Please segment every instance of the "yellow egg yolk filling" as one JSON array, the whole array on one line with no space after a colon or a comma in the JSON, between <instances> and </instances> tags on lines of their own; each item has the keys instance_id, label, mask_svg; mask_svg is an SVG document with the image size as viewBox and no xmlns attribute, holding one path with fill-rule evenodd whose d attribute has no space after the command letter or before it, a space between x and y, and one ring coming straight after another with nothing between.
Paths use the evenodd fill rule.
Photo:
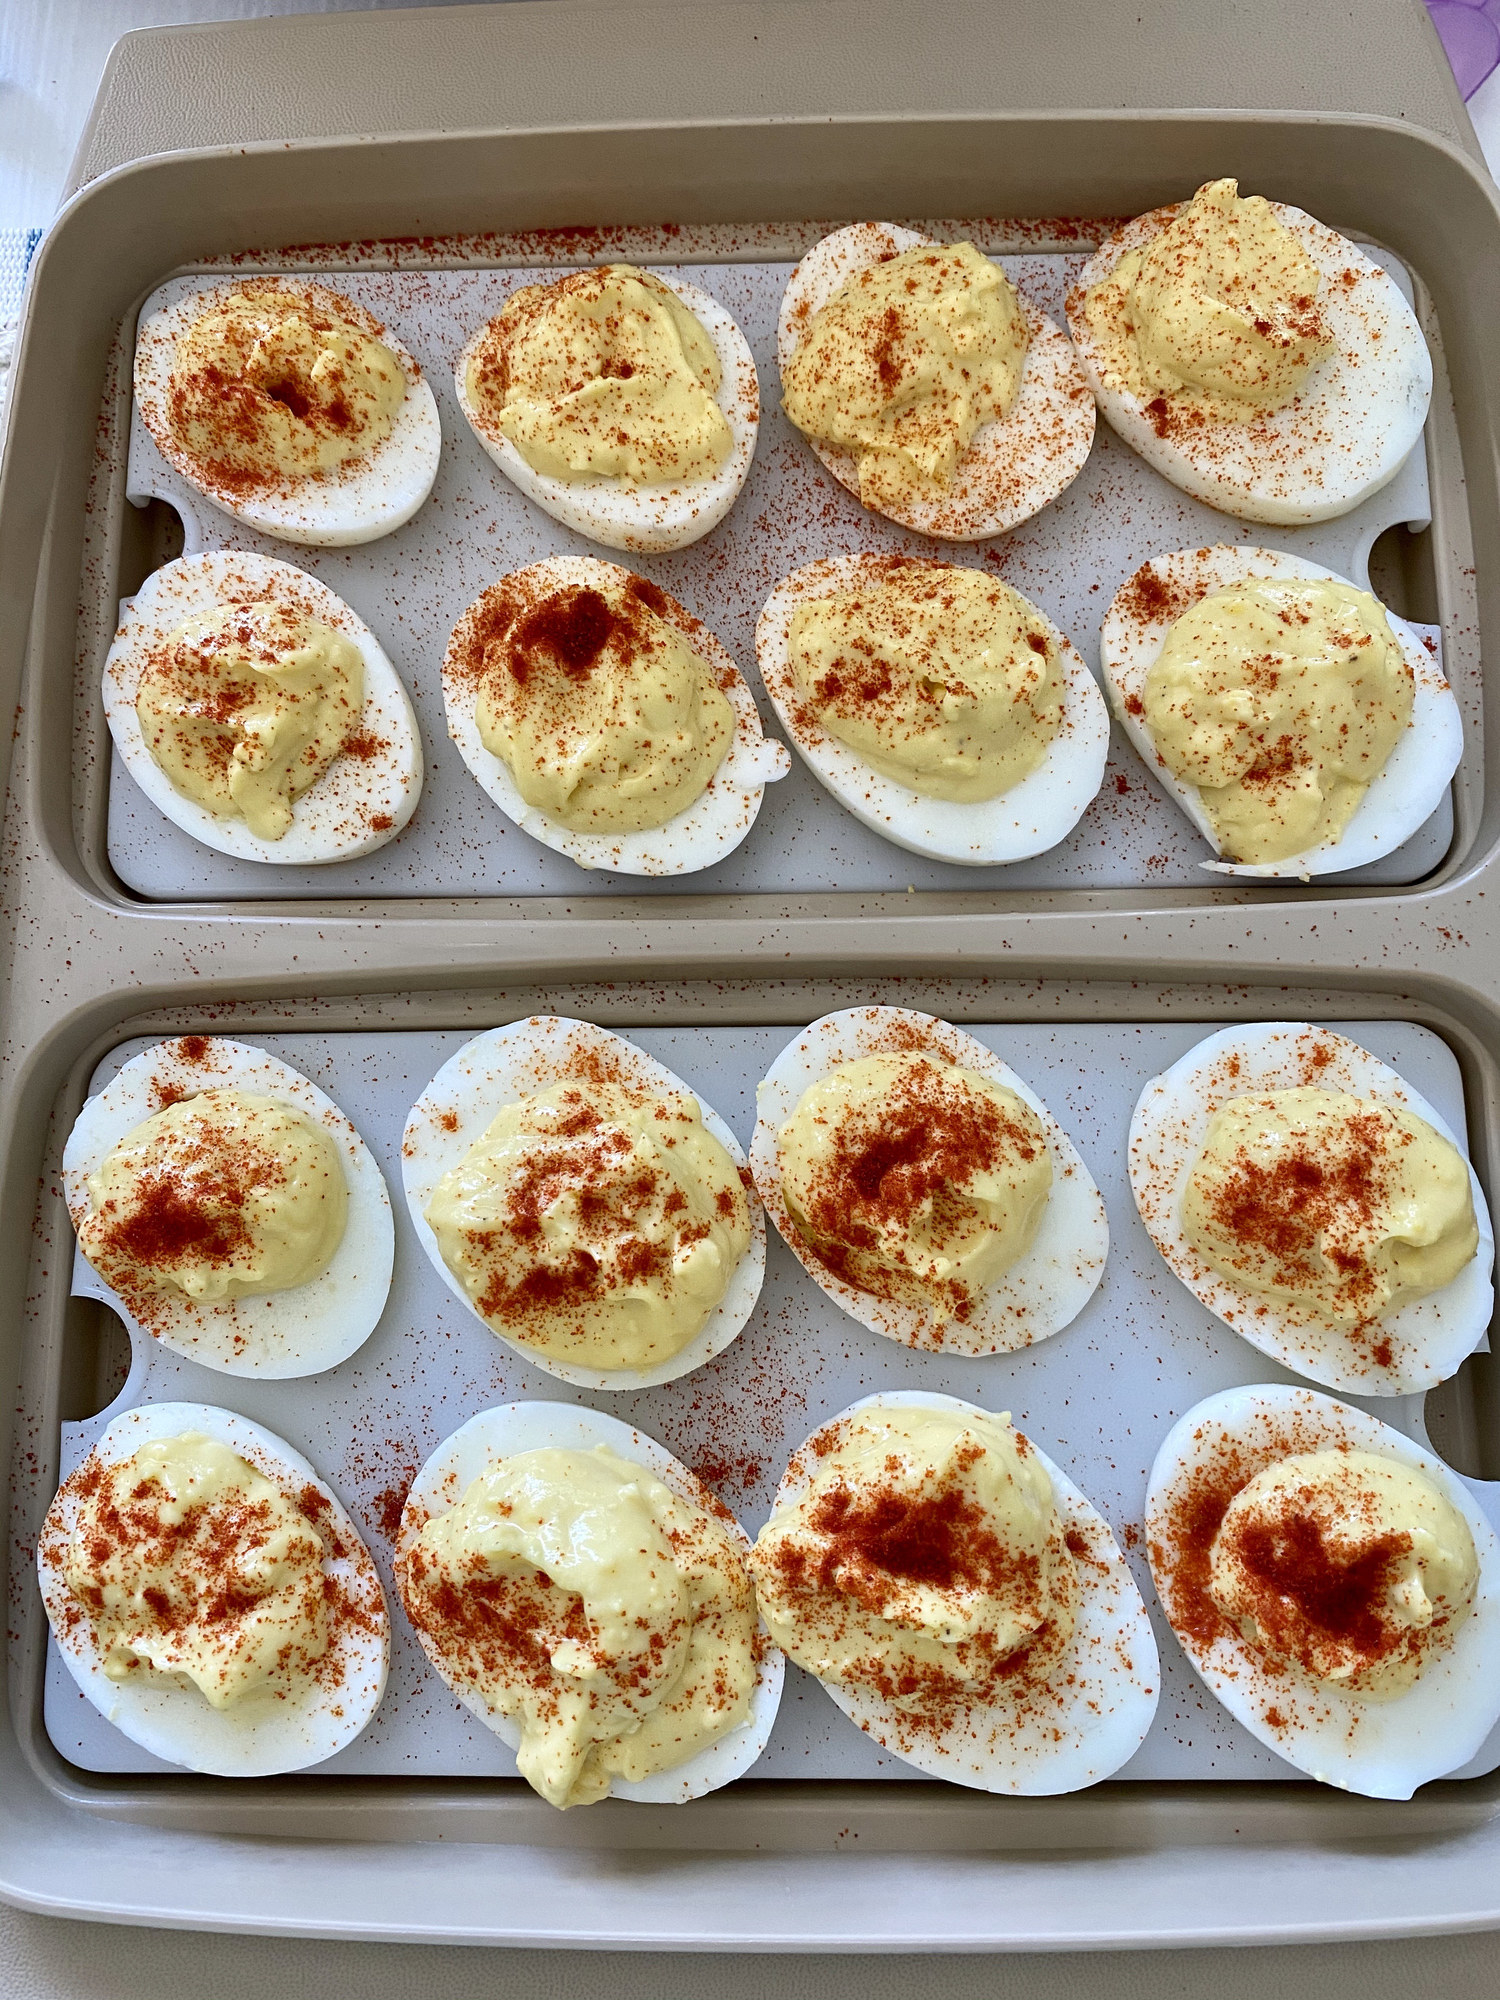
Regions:
<instances>
[{"instance_id":1,"label":"yellow egg yolk filling","mask_svg":"<svg viewBox=\"0 0 1500 2000\"><path fill-rule=\"evenodd\" d=\"M999 266L966 243L913 247L858 271L810 319L783 370L784 407L792 422L809 436L857 454L860 499L873 507L943 494L951 487L960 459L981 426L1008 416L1019 392L1028 339L1025 316L1014 288Z\"/></svg>"}]
</instances>

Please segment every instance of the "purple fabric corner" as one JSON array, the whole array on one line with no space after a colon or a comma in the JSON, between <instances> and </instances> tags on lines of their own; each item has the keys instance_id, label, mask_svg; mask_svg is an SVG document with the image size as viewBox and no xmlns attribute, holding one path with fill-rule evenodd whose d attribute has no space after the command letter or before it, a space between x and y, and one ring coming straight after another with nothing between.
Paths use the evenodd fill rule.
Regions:
<instances>
[{"instance_id":1,"label":"purple fabric corner","mask_svg":"<svg viewBox=\"0 0 1500 2000\"><path fill-rule=\"evenodd\" d=\"M1426 0L1427 8L1441 38L1463 98L1468 99L1500 64L1500 0Z\"/></svg>"}]
</instances>

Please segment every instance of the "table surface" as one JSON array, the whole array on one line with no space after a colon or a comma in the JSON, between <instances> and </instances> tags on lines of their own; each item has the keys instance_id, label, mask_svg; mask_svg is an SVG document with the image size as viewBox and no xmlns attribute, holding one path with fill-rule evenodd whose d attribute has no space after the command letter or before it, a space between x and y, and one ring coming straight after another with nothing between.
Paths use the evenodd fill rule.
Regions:
<instances>
[{"instance_id":1,"label":"table surface","mask_svg":"<svg viewBox=\"0 0 1500 2000\"><path fill-rule=\"evenodd\" d=\"M211 1989L216 1999L347 2000L480 2000L571 2000L587 1980L618 2000L694 2000L711 1989L724 2000L904 2000L914 1992L946 1999L1140 2000L1249 2000L1313 1985L1322 2000L1390 2000L1418 1993L1458 2000L1500 2000L1500 1941L1490 1935L1276 1949L1054 1955L1045 1958L769 1957L515 1951L207 1936L70 1922L0 1907L0 2000L198 2000ZM301 13L375 10L387 0L302 0L294 7L268 0L0 0L0 231L43 227L56 205L108 51L117 37L134 28ZM1497 71L1469 105L1491 166L1500 171L1500 75Z\"/></svg>"}]
</instances>

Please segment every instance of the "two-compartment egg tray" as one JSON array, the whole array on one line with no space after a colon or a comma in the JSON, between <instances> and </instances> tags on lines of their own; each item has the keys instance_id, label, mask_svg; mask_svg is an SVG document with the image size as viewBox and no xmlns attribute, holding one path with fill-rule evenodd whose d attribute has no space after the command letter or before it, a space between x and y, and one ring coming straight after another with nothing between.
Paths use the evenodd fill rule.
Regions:
<instances>
[{"instance_id":1,"label":"two-compartment egg tray","mask_svg":"<svg viewBox=\"0 0 1500 2000\"><path fill-rule=\"evenodd\" d=\"M1276 1016L1342 1022L1468 1132L1486 1176L1497 1081L1486 1021L1463 993L1461 923L1446 944L1457 976L1419 977L1417 899L1392 891L1461 870L1474 847L1478 799L1472 755L1448 810L1363 885L1230 885L1199 870L1207 850L1118 739L1100 797L1062 848L1011 869L967 870L923 862L860 828L796 763L738 853L711 873L664 884L588 875L528 840L479 792L447 738L436 669L455 617L496 576L551 553L586 548L508 488L461 422L448 376L463 339L537 268L612 256L679 265L735 313L761 368L764 419L752 481L719 531L681 555L630 559L706 620L755 684L751 631L776 578L819 555L888 548L991 566L1041 606L1093 663L1103 607L1146 553L1219 540L1291 549L1385 589L1391 538L1435 511L1436 598L1389 593L1397 611L1443 621L1444 658L1471 723L1480 715L1476 647L1466 621L1453 408L1441 369L1431 452L1353 516L1312 530L1255 529L1185 501L1101 429L1086 470L1061 501L1003 540L955 551L894 530L833 484L779 414L771 332L789 263L826 224L444 243L205 262L212 232L141 270L113 361L83 542L83 613L69 791L56 711L34 706L21 719L23 930L41 953L23 990L5 1131L28 1180L45 1149L21 1400L13 1712L35 1854L7 1860L5 1881L61 1879L58 1844L76 1838L95 1872L67 1901L170 1921L549 1938L939 1942L1080 1937L1080 1895L1097 1936L1255 1927L1248 1884L1328 1838L1404 1835L1403 1860L1482 1820L1500 1745L1405 1809L1346 1799L1298 1779L1203 1694L1157 1614L1137 1535L1147 1465L1174 1418L1213 1389L1279 1374L1184 1292L1145 1237L1124 1178L1125 1130L1140 1085L1217 1024ZM113 1407L183 1395L244 1411L303 1449L349 1504L388 1575L389 1533L405 1480L435 1442L479 1408L515 1396L590 1403L636 1422L709 1476L753 1531L789 1452L822 1417L876 1387L921 1385L1013 1412L1111 1520L1157 1619L1165 1682L1155 1728L1121 1781L1057 1802L992 1799L918 1781L859 1736L814 1684L792 1675L774 1742L750 1779L691 1807L550 1813L429 1672L397 1610L392 1685L375 1723L332 1764L287 1781L225 1784L149 1766L49 1668L27 1565L28 1528ZM671 1064L748 1139L756 1078L804 1022L834 1006L901 1001L960 1020L1027 1077L1078 1145L1106 1196L1113 1244L1102 1288L1073 1327L1022 1355L958 1362L893 1346L836 1312L774 1237L761 1307L740 1337L706 1368L640 1395L584 1395L515 1359L455 1303L420 1254L400 1200L397 1150L404 1113L445 1055L482 1027L537 1010L601 1018ZM124 1390L108 1364L107 1316L68 1287L80 1277L55 1184L56 1154L82 1094L146 1042L172 1032L223 1032L277 1052L330 1091L382 1160L396 1200L396 1279L387 1313L367 1346L327 1377L276 1385L217 1376L154 1345L134 1349ZM408 833L365 861L309 872L235 865L192 844L148 810L108 754L97 677L118 602L175 546L164 508L131 509L126 491L177 510L187 547L261 547L322 577L373 627L413 692L428 755L427 789ZM420 359L442 406L444 460L429 504L395 537L343 553L257 542L185 490L130 419L125 383L137 309L174 267L213 278L261 267L311 273L365 301ZM936 223L934 235L974 235L1056 317L1091 229ZM1471 1368L1425 1412L1450 1456L1476 1467L1484 1385ZM1091 212L1136 211L1225 167L1206 142L1166 185L1102 184ZM860 190L795 212L897 214L908 207L848 136ZM915 196L966 190L972 176L935 173L946 139L925 133L900 155ZM1221 1920L1201 1903L1205 1870L1177 1856L1254 1832L1216 1876L1235 1908ZM1360 1875L1358 1922L1379 1924L1396 1891ZM1411 1436L1425 1433L1419 1398L1370 1405ZM1332 189L1315 174L1285 194L1333 217ZM760 182L751 213L784 213Z\"/></svg>"}]
</instances>

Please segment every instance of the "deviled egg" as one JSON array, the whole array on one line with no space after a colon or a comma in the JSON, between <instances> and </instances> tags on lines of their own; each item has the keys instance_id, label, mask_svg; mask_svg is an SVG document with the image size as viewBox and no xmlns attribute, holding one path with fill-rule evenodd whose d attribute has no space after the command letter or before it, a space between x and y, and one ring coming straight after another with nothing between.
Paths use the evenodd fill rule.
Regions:
<instances>
[{"instance_id":1,"label":"deviled egg","mask_svg":"<svg viewBox=\"0 0 1500 2000\"><path fill-rule=\"evenodd\" d=\"M1262 1743L1313 1778L1351 1792L1397 1801L1473 1760L1500 1719L1500 1542L1464 1484L1428 1450L1371 1415L1306 1388L1272 1383L1224 1390L1185 1413L1164 1441L1150 1473L1145 1519L1149 1558L1162 1606L1193 1667L1223 1706Z\"/></svg>"},{"instance_id":2,"label":"deviled egg","mask_svg":"<svg viewBox=\"0 0 1500 2000\"><path fill-rule=\"evenodd\" d=\"M593 1389L633 1389L674 1379L719 1353L738 1335L755 1307L765 1274L765 1226L739 1143L723 1120L677 1076L626 1039L585 1021L534 1016L479 1035L445 1063L411 1109L403 1137L403 1177L412 1222L425 1253L451 1290L511 1351L565 1381Z\"/></svg>"},{"instance_id":3,"label":"deviled egg","mask_svg":"<svg viewBox=\"0 0 1500 2000\"><path fill-rule=\"evenodd\" d=\"M653 1439L612 1418L569 1404L522 1402L481 1412L441 1444L416 1476L403 1510L394 1559L401 1599L429 1660L462 1703L518 1754L519 1773L549 1802L563 1808L611 1796L651 1804L683 1803L728 1783L752 1767L766 1746L779 1706L785 1664L761 1628L746 1560L750 1542L732 1514L692 1473Z\"/></svg>"},{"instance_id":4,"label":"deviled egg","mask_svg":"<svg viewBox=\"0 0 1500 2000\"><path fill-rule=\"evenodd\" d=\"M1040 610L1002 581L977 569L884 555L856 555L815 560L777 583L760 616L755 644L763 684L795 748L824 787L861 822L908 851L969 865L1001 864L1045 852L1069 834L1101 787L1108 750L1109 716L1099 685L1073 646Z\"/></svg>"},{"instance_id":5,"label":"deviled egg","mask_svg":"<svg viewBox=\"0 0 1500 2000\"><path fill-rule=\"evenodd\" d=\"M132 1409L115 1418L51 1503L38 1542L38 1571L45 1609L62 1661L82 1692L107 1721L154 1756L198 1772L235 1777L269 1776L322 1763L358 1736L379 1706L387 1674L390 1621L375 1565L338 1497L300 1453L255 1422L214 1406L173 1402Z\"/></svg>"},{"instance_id":6,"label":"deviled egg","mask_svg":"<svg viewBox=\"0 0 1500 2000\"><path fill-rule=\"evenodd\" d=\"M1103 415L1126 443L1180 489L1227 514L1253 521L1302 524L1344 515L1393 477L1421 435L1431 396L1433 365L1418 321L1394 279L1347 239L1294 206L1240 195L1233 179L1203 185L1192 199L1139 216L1108 238L1087 264L1068 299L1067 316L1078 356Z\"/></svg>"},{"instance_id":7,"label":"deviled egg","mask_svg":"<svg viewBox=\"0 0 1500 2000\"><path fill-rule=\"evenodd\" d=\"M290 1065L262 1050L226 1038L192 1034L163 1042L133 1057L80 1110L63 1153L64 1193L94 1284L127 1322L171 1349L222 1373L282 1379L321 1373L353 1355L375 1328L388 1300L395 1244L390 1199L380 1170L351 1122L323 1092Z\"/></svg>"},{"instance_id":8,"label":"deviled egg","mask_svg":"<svg viewBox=\"0 0 1500 2000\"><path fill-rule=\"evenodd\" d=\"M1075 1791L1112 1775L1140 1748L1153 1720L1160 1689L1159 1658L1144 1604L1106 1520L1052 1460L1008 1419L947 1396L910 1390L864 1398L814 1432L793 1457L751 1556L761 1610L772 1636L793 1660L817 1676L837 1706L882 1747L933 1776L985 1791L1036 1796Z\"/></svg>"},{"instance_id":9,"label":"deviled egg","mask_svg":"<svg viewBox=\"0 0 1500 2000\"><path fill-rule=\"evenodd\" d=\"M290 866L352 859L394 840L410 819L422 790L424 754L405 685L372 633L347 604L319 580L286 563L254 553L207 551L173 560L150 575L127 605L103 667L103 708L116 748L130 776L163 815L207 846L236 857Z\"/></svg>"},{"instance_id":10,"label":"deviled egg","mask_svg":"<svg viewBox=\"0 0 1500 2000\"><path fill-rule=\"evenodd\" d=\"M779 316L778 347L785 410L827 469L867 507L919 532L944 540L975 541L1010 530L1058 497L1083 468L1096 425L1093 398L1067 336L1015 288L1000 266L967 243L945 245L895 224L860 222L835 231L815 245L791 272Z\"/></svg>"},{"instance_id":11,"label":"deviled egg","mask_svg":"<svg viewBox=\"0 0 1500 2000\"><path fill-rule=\"evenodd\" d=\"M651 272L613 263L522 288L466 345L455 368L458 402L482 448L520 490L561 523L607 546L645 553L681 548L707 535L728 513L749 475L759 423L759 383L749 346L731 315L708 294L671 271Z\"/></svg>"},{"instance_id":12,"label":"deviled egg","mask_svg":"<svg viewBox=\"0 0 1500 2000\"><path fill-rule=\"evenodd\" d=\"M1102 627L1101 658L1114 712L1154 778L1184 810L1218 856L1203 867L1230 875L1303 880L1373 861L1403 845L1440 805L1463 752L1463 722L1452 690L1418 634L1350 581L1299 557L1262 548L1219 546L1156 555L1140 566L1115 595Z\"/></svg>"},{"instance_id":13,"label":"deviled egg","mask_svg":"<svg viewBox=\"0 0 1500 2000\"><path fill-rule=\"evenodd\" d=\"M766 784L787 775L791 757L784 746L764 736L754 698L730 655L704 624L649 580L593 557L554 557L503 578L467 608L453 632L441 669L448 728L470 772L507 815L534 839L585 867L651 877L695 872L720 861L743 841L757 817Z\"/></svg>"},{"instance_id":14,"label":"deviled egg","mask_svg":"<svg viewBox=\"0 0 1500 2000\"><path fill-rule=\"evenodd\" d=\"M1144 1088L1131 1121L1128 1162L1131 1184L1144 1225L1173 1272L1210 1311L1264 1354L1321 1384L1349 1393L1380 1396L1422 1392L1453 1375L1486 1334L1493 1308L1493 1233L1484 1195L1458 1137L1433 1106L1386 1064L1346 1036L1305 1023L1271 1023L1225 1029L1206 1038Z\"/></svg>"},{"instance_id":15,"label":"deviled egg","mask_svg":"<svg viewBox=\"0 0 1500 2000\"><path fill-rule=\"evenodd\" d=\"M865 1007L824 1015L786 1045L759 1086L750 1164L765 1208L797 1258L823 1291L861 1324L907 1346L970 1355L1013 1352L1056 1334L1078 1317L1101 1280L1109 1243L1103 1198L1071 1140L1030 1087L982 1043L946 1022L905 1008Z\"/></svg>"},{"instance_id":16,"label":"deviled egg","mask_svg":"<svg viewBox=\"0 0 1500 2000\"><path fill-rule=\"evenodd\" d=\"M281 540L316 546L367 543L401 526L415 514L431 492L442 448L436 401L415 360L389 330L349 295L310 278L260 275L231 281L175 278L148 299L138 327L134 372L136 403L148 431L165 458L197 491L248 526Z\"/></svg>"}]
</instances>

